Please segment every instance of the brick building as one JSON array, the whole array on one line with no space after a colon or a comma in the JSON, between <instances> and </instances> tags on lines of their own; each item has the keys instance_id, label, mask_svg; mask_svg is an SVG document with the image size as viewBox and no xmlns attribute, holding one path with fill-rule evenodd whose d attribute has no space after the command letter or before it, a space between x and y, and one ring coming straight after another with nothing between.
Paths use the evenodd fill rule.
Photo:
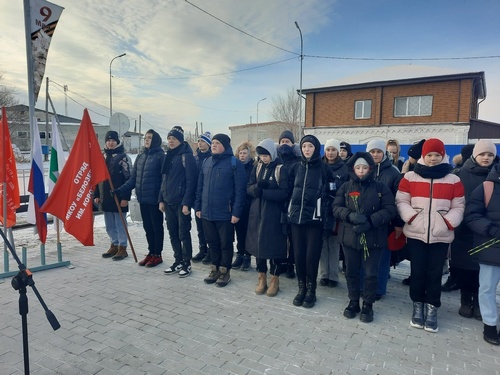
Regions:
<instances>
[{"instance_id":1,"label":"brick building","mask_svg":"<svg viewBox=\"0 0 500 375\"><path fill-rule=\"evenodd\" d=\"M356 145L365 144L374 138L397 139L403 145L410 145L424 138L436 137L442 139L447 145L462 145L470 142L471 121L475 126L474 138L500 138L500 124L488 123L478 119L480 102L486 98L486 85L484 72L457 73L433 75L426 71L420 71L418 75L413 75L408 71L404 72L407 67L393 67L393 73L397 78L385 78L382 73L378 80L376 72L372 73L372 78L364 81L345 81L319 87L302 89L306 98L305 121L304 133L316 135L323 144L329 138L335 138ZM481 130L482 126L497 129L497 137L485 136Z\"/></svg>"}]
</instances>

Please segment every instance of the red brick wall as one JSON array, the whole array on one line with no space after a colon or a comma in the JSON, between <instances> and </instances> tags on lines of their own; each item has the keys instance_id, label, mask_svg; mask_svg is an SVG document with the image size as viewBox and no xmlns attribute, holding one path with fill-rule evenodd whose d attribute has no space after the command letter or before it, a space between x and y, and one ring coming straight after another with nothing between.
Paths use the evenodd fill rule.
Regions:
<instances>
[{"instance_id":1,"label":"red brick wall","mask_svg":"<svg viewBox=\"0 0 500 375\"><path fill-rule=\"evenodd\" d=\"M422 84L381 87L319 93L308 93L306 101L306 127L317 126L371 126L400 124L455 122L468 122L471 115L470 105L472 93L472 79ZM433 107L431 116L394 117L394 99L397 97L433 95ZM372 99L372 111L370 119L354 120L354 104L356 100L367 100Z\"/></svg>"}]
</instances>

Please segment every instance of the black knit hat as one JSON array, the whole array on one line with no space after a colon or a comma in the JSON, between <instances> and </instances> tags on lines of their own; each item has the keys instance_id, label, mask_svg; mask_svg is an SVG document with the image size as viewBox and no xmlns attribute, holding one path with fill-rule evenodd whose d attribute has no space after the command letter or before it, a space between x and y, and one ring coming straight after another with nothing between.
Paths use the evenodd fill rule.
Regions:
<instances>
[{"instance_id":1,"label":"black knit hat","mask_svg":"<svg viewBox=\"0 0 500 375\"><path fill-rule=\"evenodd\" d=\"M413 144L408 150L408 156L418 160L422 155L422 149L424 142L425 144L425 139L423 139L417 143Z\"/></svg>"},{"instance_id":2,"label":"black knit hat","mask_svg":"<svg viewBox=\"0 0 500 375\"><path fill-rule=\"evenodd\" d=\"M292 143L295 143L295 140L293 134L290 130L286 130L282 132L279 138L278 143L280 143L283 138L289 139Z\"/></svg>"},{"instance_id":3,"label":"black knit hat","mask_svg":"<svg viewBox=\"0 0 500 375\"><path fill-rule=\"evenodd\" d=\"M216 134L212 137L212 141L214 140L218 140L223 146L225 150L226 150L231 147L230 142L231 141L229 136L225 134L219 133L220 134Z\"/></svg>"},{"instance_id":4,"label":"black knit hat","mask_svg":"<svg viewBox=\"0 0 500 375\"><path fill-rule=\"evenodd\" d=\"M111 130L107 132L105 136L105 142L111 139L116 141L118 145L119 144L120 144L119 136L117 132L112 130Z\"/></svg>"},{"instance_id":5,"label":"black knit hat","mask_svg":"<svg viewBox=\"0 0 500 375\"><path fill-rule=\"evenodd\" d=\"M180 143L183 143L184 141L184 131L181 126L174 126L169 132L167 136L172 136L176 138Z\"/></svg>"}]
</instances>

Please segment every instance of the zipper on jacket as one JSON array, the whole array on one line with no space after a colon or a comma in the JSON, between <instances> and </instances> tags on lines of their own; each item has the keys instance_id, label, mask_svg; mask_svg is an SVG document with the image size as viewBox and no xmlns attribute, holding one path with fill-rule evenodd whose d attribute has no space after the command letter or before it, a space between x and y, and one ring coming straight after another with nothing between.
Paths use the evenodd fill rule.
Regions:
<instances>
[{"instance_id":1,"label":"zipper on jacket","mask_svg":"<svg viewBox=\"0 0 500 375\"><path fill-rule=\"evenodd\" d=\"M427 238L427 243L429 243L430 239L431 218L431 212L433 193L433 180L435 179L431 179L430 188L429 206L428 215L428 219Z\"/></svg>"},{"instance_id":2,"label":"zipper on jacket","mask_svg":"<svg viewBox=\"0 0 500 375\"><path fill-rule=\"evenodd\" d=\"M306 172L305 172L303 184L302 189L301 206L299 215L299 219L298 224L302 223L301 222L302 215L304 204L305 186L307 179L308 172L308 168L309 164L307 162L306 165Z\"/></svg>"}]
</instances>

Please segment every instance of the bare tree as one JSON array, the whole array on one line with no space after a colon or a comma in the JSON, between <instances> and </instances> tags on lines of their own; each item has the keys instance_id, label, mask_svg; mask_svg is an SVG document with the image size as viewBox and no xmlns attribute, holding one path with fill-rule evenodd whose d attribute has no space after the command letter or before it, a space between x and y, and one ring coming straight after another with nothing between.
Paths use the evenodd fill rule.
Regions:
<instances>
[{"instance_id":1,"label":"bare tree","mask_svg":"<svg viewBox=\"0 0 500 375\"><path fill-rule=\"evenodd\" d=\"M0 73L0 107L5 106L5 107L9 107L18 104L18 102L15 95L16 93L14 89L10 88L7 87L2 84L3 74L4 73Z\"/></svg>"},{"instance_id":2,"label":"bare tree","mask_svg":"<svg viewBox=\"0 0 500 375\"><path fill-rule=\"evenodd\" d=\"M275 127L276 134L273 134L274 138L278 138L282 131L287 130L291 130L296 140L299 139L299 128L300 98L295 88L291 87L287 92L285 96L281 96L273 97L272 102L272 107L270 115L273 120L282 122L282 124Z\"/></svg>"}]
</instances>

